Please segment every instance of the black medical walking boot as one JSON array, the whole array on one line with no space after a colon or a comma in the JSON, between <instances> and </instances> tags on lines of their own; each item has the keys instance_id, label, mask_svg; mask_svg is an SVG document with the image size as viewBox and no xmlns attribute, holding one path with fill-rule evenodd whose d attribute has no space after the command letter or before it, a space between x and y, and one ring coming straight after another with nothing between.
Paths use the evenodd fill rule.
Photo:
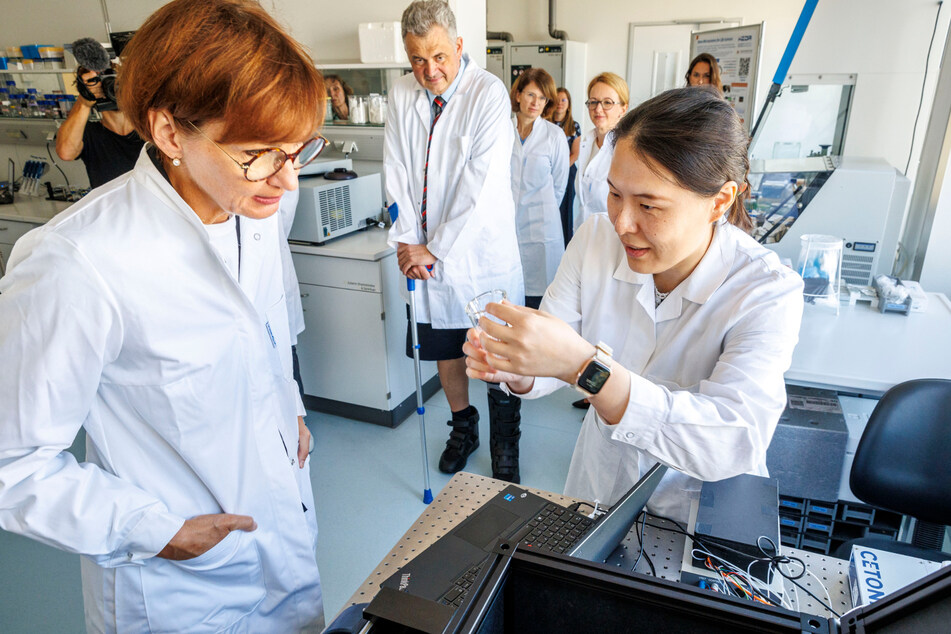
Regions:
<instances>
[{"instance_id":1,"label":"black medical walking boot","mask_svg":"<svg viewBox=\"0 0 951 634\"><path fill-rule=\"evenodd\" d=\"M479 415L475 407L470 406L465 410L453 413L453 419L446 423L453 428L439 462L439 470L444 473L455 473L463 469L466 465L468 456L472 454L479 446L479 433L478 429Z\"/></svg>"},{"instance_id":2,"label":"black medical walking boot","mask_svg":"<svg viewBox=\"0 0 951 634\"><path fill-rule=\"evenodd\" d=\"M520 411L521 400L517 397L505 394L502 390L494 386L490 386L488 390L488 397L490 421L490 443L492 463L493 478L517 484L520 483L519 465Z\"/></svg>"}]
</instances>

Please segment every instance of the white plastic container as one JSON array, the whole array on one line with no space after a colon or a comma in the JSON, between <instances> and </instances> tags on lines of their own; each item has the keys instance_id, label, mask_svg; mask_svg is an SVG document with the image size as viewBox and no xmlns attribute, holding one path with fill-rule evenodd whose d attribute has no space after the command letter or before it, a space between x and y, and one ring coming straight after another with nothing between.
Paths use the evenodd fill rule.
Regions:
<instances>
[{"instance_id":1,"label":"white plastic container","mask_svg":"<svg viewBox=\"0 0 951 634\"><path fill-rule=\"evenodd\" d=\"M358 28L361 63L398 63L406 61L406 55L402 44L400 22L361 23Z\"/></svg>"}]
</instances>

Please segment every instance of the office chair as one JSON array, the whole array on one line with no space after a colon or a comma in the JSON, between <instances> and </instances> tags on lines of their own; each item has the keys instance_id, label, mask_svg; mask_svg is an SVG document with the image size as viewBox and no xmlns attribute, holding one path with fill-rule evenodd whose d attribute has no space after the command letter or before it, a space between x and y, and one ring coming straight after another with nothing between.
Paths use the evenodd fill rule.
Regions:
<instances>
[{"instance_id":1,"label":"office chair","mask_svg":"<svg viewBox=\"0 0 951 634\"><path fill-rule=\"evenodd\" d=\"M898 384L887 391L873 410L857 448L850 474L850 486L854 495L864 502L914 517L916 521L912 543L896 542L884 537L866 537L845 542L835 551L835 556L848 560L853 544L935 561L951 560L951 554L941 552L946 526L951 523L951 389L951 380L937 379L919 379Z\"/></svg>"}]
</instances>

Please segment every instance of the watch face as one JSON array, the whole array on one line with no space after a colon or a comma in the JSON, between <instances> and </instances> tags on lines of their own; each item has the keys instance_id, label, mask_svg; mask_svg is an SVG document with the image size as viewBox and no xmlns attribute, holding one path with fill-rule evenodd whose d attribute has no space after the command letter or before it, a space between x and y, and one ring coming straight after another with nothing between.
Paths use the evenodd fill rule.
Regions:
<instances>
[{"instance_id":1,"label":"watch face","mask_svg":"<svg viewBox=\"0 0 951 634\"><path fill-rule=\"evenodd\" d=\"M580 387L591 394L597 394L601 389L610 376L611 373L609 368L597 360L592 360L580 375L577 382Z\"/></svg>"}]
</instances>

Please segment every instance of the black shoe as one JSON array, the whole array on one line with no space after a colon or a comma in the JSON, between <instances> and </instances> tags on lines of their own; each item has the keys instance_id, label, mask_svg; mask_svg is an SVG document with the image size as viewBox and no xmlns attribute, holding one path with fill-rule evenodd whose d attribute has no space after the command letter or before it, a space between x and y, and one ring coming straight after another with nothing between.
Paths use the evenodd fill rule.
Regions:
<instances>
[{"instance_id":1,"label":"black shoe","mask_svg":"<svg viewBox=\"0 0 951 634\"><path fill-rule=\"evenodd\" d=\"M520 409L521 400L517 397L508 395L496 388L490 388L488 395L490 419L490 444L492 463L493 478L516 484L520 483L519 465Z\"/></svg>"},{"instance_id":2,"label":"black shoe","mask_svg":"<svg viewBox=\"0 0 951 634\"><path fill-rule=\"evenodd\" d=\"M585 399L580 399L573 402L572 405L573 407L586 410L590 407L590 402Z\"/></svg>"},{"instance_id":3,"label":"black shoe","mask_svg":"<svg viewBox=\"0 0 951 634\"><path fill-rule=\"evenodd\" d=\"M452 474L462 470L466 465L468 456L472 454L479 446L478 424L479 420L478 410L470 406L468 416L460 420L453 419L446 423L453 428L447 441L446 447L441 455L438 468L443 473Z\"/></svg>"}]
</instances>

